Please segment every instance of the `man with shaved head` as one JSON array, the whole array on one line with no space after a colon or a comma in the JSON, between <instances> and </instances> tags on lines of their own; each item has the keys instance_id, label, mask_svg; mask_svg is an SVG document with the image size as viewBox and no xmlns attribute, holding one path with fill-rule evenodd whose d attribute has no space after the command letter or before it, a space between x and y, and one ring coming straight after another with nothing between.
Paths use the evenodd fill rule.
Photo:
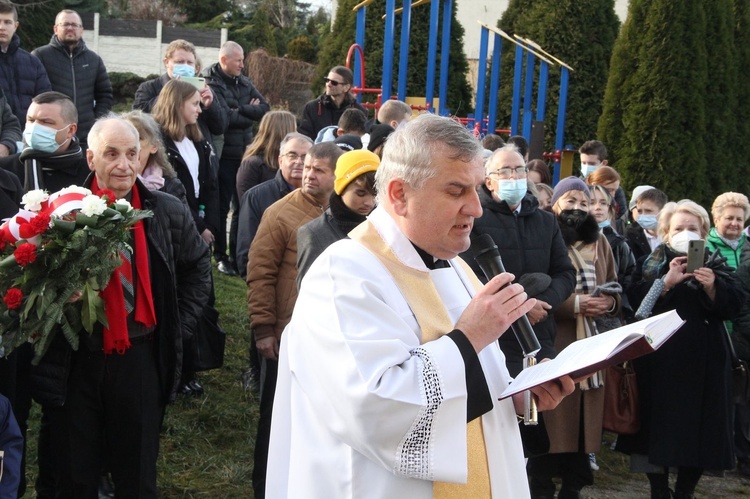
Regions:
<instances>
[{"instance_id":1,"label":"man with shaved head","mask_svg":"<svg viewBox=\"0 0 750 499\"><path fill-rule=\"evenodd\" d=\"M239 204L236 191L236 176L246 147L252 142L253 136L252 127L255 122L259 122L266 112L270 111L270 105L255 87L249 78L243 74L244 62L244 52L240 45L232 41L227 41L221 48L219 54L219 62L210 66L205 72L215 93L225 101L229 110L228 126L224 134L224 145L221 153L219 173L220 235L215 242L215 256L219 271L231 275L238 275L235 263L235 253ZM234 207L229 242L229 252L227 255L226 220L230 205Z\"/></svg>"}]
</instances>

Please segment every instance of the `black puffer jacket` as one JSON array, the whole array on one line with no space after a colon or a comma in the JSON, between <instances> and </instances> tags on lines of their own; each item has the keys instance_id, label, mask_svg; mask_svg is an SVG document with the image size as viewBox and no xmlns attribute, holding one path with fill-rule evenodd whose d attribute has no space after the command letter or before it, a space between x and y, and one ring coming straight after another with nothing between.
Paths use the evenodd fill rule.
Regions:
<instances>
[{"instance_id":1,"label":"black puffer jacket","mask_svg":"<svg viewBox=\"0 0 750 499\"><path fill-rule=\"evenodd\" d=\"M367 115L366 109L355 100L351 94L346 94L341 106L337 107L330 96L322 93L318 98L308 102L305 106L301 123L298 128L299 132L315 140L319 131L328 126L337 125L341 116L346 109L353 108L358 109Z\"/></svg>"},{"instance_id":2,"label":"black puffer jacket","mask_svg":"<svg viewBox=\"0 0 750 499\"><path fill-rule=\"evenodd\" d=\"M211 147L205 139L194 143L199 157L199 173L198 178L200 186L198 199L196 199L193 178L184 160L172 139L163 134L162 136L170 163L177 173L180 183L184 186L185 198L193 216L199 235L207 228L218 237L219 226L218 180L215 172L211 166L210 161ZM200 204L204 206L205 215L202 219L198 214Z\"/></svg>"},{"instance_id":3,"label":"black puffer jacket","mask_svg":"<svg viewBox=\"0 0 750 499\"><path fill-rule=\"evenodd\" d=\"M236 251L238 270L243 279L246 277L249 248L257 232L263 214L266 209L291 191L290 187L283 177L281 170L278 170L274 178L258 185L245 192L240 201L240 205Z\"/></svg>"},{"instance_id":4,"label":"black puffer jacket","mask_svg":"<svg viewBox=\"0 0 750 499\"><path fill-rule=\"evenodd\" d=\"M214 99L210 107L206 108L201 104L202 111L198 119L198 124L204 137L213 145L211 135L222 135L226 128L228 121L228 110L225 103L221 97L216 95L214 90ZM162 89L170 80L169 74L165 73L159 77L140 84L136 92L132 108L141 110L150 114Z\"/></svg>"},{"instance_id":5,"label":"black puffer jacket","mask_svg":"<svg viewBox=\"0 0 750 499\"><path fill-rule=\"evenodd\" d=\"M0 144L4 145L9 148L10 154L14 154L17 149L17 142L22 141L22 132L20 124L13 112L2 90L0 88Z\"/></svg>"},{"instance_id":6,"label":"black puffer jacket","mask_svg":"<svg viewBox=\"0 0 750 499\"><path fill-rule=\"evenodd\" d=\"M13 112L20 122L25 124L27 111L34 96L52 89L51 85L44 67L39 59L20 47L20 39L18 35L14 34L6 52L0 52L0 87L4 92Z\"/></svg>"},{"instance_id":7,"label":"black puffer jacket","mask_svg":"<svg viewBox=\"0 0 750 499\"><path fill-rule=\"evenodd\" d=\"M208 301L210 285L210 263L209 248L198 235L191 215L183 203L173 196L157 191L150 191L138 181L135 186L139 191L144 209L153 210L154 216L144 220L148 246L153 298L157 323L155 331L156 337L156 359L161 392L165 402L173 402L181 377L183 336L189 336L195 328L197 319ZM67 398L67 383L72 350L62 335L58 335L37 367L32 370L32 391L36 400L45 405L62 406ZM86 182L87 187L90 183L91 177Z\"/></svg>"},{"instance_id":8,"label":"black puffer jacket","mask_svg":"<svg viewBox=\"0 0 750 499\"><path fill-rule=\"evenodd\" d=\"M69 147L65 151L52 153L40 152L27 147L23 152L6 157L0 159L0 167L15 174L26 190L43 188L52 193L71 185L81 185L90 173L87 163L77 138L73 137ZM35 181L34 170L37 172Z\"/></svg>"},{"instance_id":9,"label":"black puffer jacket","mask_svg":"<svg viewBox=\"0 0 750 499\"><path fill-rule=\"evenodd\" d=\"M229 111L228 125L224 134L224 145L222 151L222 159L227 159L240 161L246 148L252 141L253 136L252 127L254 122L259 122L270 109L270 105L246 76L232 77L223 72L219 63L215 63L204 71L205 76L209 78L208 82L215 94L221 95ZM260 104L250 104L255 99L259 99Z\"/></svg>"},{"instance_id":10,"label":"black puffer jacket","mask_svg":"<svg viewBox=\"0 0 750 499\"><path fill-rule=\"evenodd\" d=\"M482 216L474 221L472 236L490 234L498 247L506 270L515 275L517 280L527 273L541 273L549 275L552 279L550 286L535 297L552 305L547 318L533 326L542 348L537 357L542 358L555 356L555 326L554 313L557 308L574 290L576 272L571 262L555 216L551 213L539 209L537 199L528 192L522 200L520 214L514 214L506 202L497 202L486 187L482 186L478 192L483 210ZM500 339L501 348L505 354L510 374L515 376L522 368L523 353L517 340L511 332L506 332ZM472 252L469 250L461 255L484 283L485 277L476 263Z\"/></svg>"},{"instance_id":11,"label":"black puffer jacket","mask_svg":"<svg viewBox=\"0 0 750 499\"><path fill-rule=\"evenodd\" d=\"M84 41L80 40L75 48L71 52L54 34L49 44L35 49L32 54L39 58L45 68L53 90L69 96L75 102L78 113L78 128L77 135L82 143L86 143L89 131L95 120L109 112L114 102L112 86L104 63L100 56L87 48Z\"/></svg>"}]
</instances>

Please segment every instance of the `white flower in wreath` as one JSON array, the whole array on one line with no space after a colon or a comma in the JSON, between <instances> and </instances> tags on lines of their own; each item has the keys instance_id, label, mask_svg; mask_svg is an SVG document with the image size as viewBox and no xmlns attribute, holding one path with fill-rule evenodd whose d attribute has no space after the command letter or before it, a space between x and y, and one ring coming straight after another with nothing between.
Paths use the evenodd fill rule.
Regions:
<instances>
[{"instance_id":1,"label":"white flower in wreath","mask_svg":"<svg viewBox=\"0 0 750 499\"><path fill-rule=\"evenodd\" d=\"M81 212L85 215L91 217L100 215L106 210L107 206L106 202L102 198L98 196L93 195L89 195L83 198L82 203Z\"/></svg>"},{"instance_id":2,"label":"white flower in wreath","mask_svg":"<svg viewBox=\"0 0 750 499\"><path fill-rule=\"evenodd\" d=\"M116 205L123 206L127 208L127 212L129 212L133 210L133 208L130 202L123 198L116 200L115 203Z\"/></svg>"},{"instance_id":3,"label":"white flower in wreath","mask_svg":"<svg viewBox=\"0 0 750 499\"><path fill-rule=\"evenodd\" d=\"M26 193L22 198L22 202L25 210L35 212L39 212L42 208L41 204L49 199L49 194L44 190L39 189L35 190L32 190Z\"/></svg>"}]
</instances>

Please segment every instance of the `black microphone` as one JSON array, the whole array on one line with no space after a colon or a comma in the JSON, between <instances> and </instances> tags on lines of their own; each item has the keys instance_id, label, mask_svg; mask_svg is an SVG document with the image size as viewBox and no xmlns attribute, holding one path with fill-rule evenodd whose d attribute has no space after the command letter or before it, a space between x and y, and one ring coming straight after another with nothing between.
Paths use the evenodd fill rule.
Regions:
<instances>
[{"instance_id":1,"label":"black microphone","mask_svg":"<svg viewBox=\"0 0 750 499\"><path fill-rule=\"evenodd\" d=\"M497 275L506 272L497 246L489 234L483 234L472 239L471 248L477 263L485 275L488 281ZM521 346L525 357L533 357L541 348L540 344L525 313L511 325L511 328ZM503 288L511 284L507 283Z\"/></svg>"}]
</instances>

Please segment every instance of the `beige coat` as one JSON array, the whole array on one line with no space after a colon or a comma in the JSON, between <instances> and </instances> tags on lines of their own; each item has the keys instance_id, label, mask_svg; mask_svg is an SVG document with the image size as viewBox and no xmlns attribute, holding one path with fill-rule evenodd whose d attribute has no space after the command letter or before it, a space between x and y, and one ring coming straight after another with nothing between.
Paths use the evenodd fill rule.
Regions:
<instances>
[{"instance_id":1,"label":"beige coat","mask_svg":"<svg viewBox=\"0 0 750 499\"><path fill-rule=\"evenodd\" d=\"M583 392L577 385L575 391L563 400L555 410L544 413L544 419L550 440L550 453L583 452L595 452L600 449L602 434L602 420L604 400L604 389L600 388ZM576 340L576 314L574 314L575 292L562 303L555 314L557 330L555 345L557 353ZM598 244L595 266L597 285L617 281L616 267L611 249L605 237L600 234ZM583 448L579 446L582 410L583 412ZM620 296L616 296L617 303L613 315L619 313L621 301Z\"/></svg>"}]
</instances>

